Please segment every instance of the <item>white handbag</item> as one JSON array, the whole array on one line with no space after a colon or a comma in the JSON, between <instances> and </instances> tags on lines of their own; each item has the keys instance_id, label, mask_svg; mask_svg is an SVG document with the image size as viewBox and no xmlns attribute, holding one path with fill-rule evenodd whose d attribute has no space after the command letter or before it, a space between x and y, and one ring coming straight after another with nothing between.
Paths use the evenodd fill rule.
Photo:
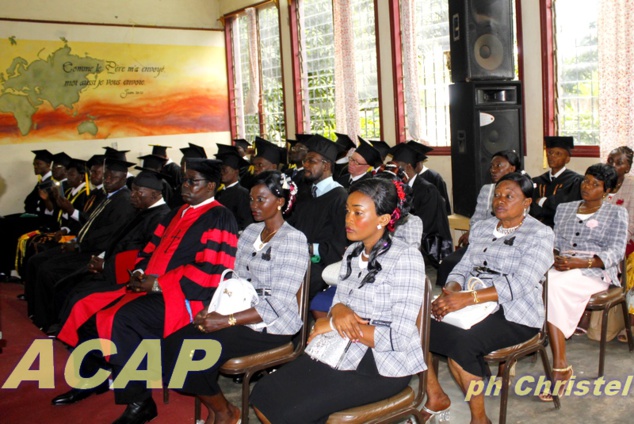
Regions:
<instances>
[{"instance_id":1,"label":"white handbag","mask_svg":"<svg viewBox=\"0 0 634 424\"><path fill-rule=\"evenodd\" d=\"M330 332L319 334L309 343L304 352L313 359L314 359L326 364L335 369L340 365L344 358L345 354L351 345L351 341L347 338L342 338L337 331L330 331Z\"/></svg>"},{"instance_id":2,"label":"white handbag","mask_svg":"<svg viewBox=\"0 0 634 424\"><path fill-rule=\"evenodd\" d=\"M442 318L442 322L464 329L469 329L474 325L480 322L496 310L498 303L491 301L489 302L477 303L447 314ZM480 284L485 288L487 287L478 277L471 277L468 281L469 292L475 290L476 284Z\"/></svg>"},{"instance_id":3,"label":"white handbag","mask_svg":"<svg viewBox=\"0 0 634 424\"><path fill-rule=\"evenodd\" d=\"M322 278L328 285L332 286L336 286L338 281L341 265L342 267L342 261L338 261L325 267L322 273Z\"/></svg>"},{"instance_id":4,"label":"white handbag","mask_svg":"<svg viewBox=\"0 0 634 424\"><path fill-rule=\"evenodd\" d=\"M208 308L208 312L217 312L222 315L228 315L246 310L258 304L259 298L256 291L251 283L245 279L238 276L236 272L230 269L225 269L221 276L221 281L215 291ZM225 281L225 277L228 272L233 272L233 277Z\"/></svg>"}]
</instances>

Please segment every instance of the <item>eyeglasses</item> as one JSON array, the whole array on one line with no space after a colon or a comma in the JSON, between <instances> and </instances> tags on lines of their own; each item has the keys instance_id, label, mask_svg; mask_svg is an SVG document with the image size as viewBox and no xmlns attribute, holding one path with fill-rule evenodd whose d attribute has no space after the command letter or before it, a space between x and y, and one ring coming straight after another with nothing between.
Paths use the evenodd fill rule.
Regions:
<instances>
[{"instance_id":1,"label":"eyeglasses","mask_svg":"<svg viewBox=\"0 0 634 424\"><path fill-rule=\"evenodd\" d=\"M187 184L191 186L192 186L196 185L198 181L204 181L208 180L204 178L198 179L190 178L186 178L184 179L183 180L183 184Z\"/></svg>"},{"instance_id":2,"label":"eyeglasses","mask_svg":"<svg viewBox=\"0 0 634 424\"><path fill-rule=\"evenodd\" d=\"M353 165L364 166L368 166L368 164L366 163L362 163L353 158L349 158L349 163L351 163Z\"/></svg>"},{"instance_id":3,"label":"eyeglasses","mask_svg":"<svg viewBox=\"0 0 634 424\"><path fill-rule=\"evenodd\" d=\"M308 159L304 159L302 160L302 164L304 165L308 164L314 166L319 164L320 163L326 163L327 161L322 159L310 158Z\"/></svg>"},{"instance_id":4,"label":"eyeglasses","mask_svg":"<svg viewBox=\"0 0 634 424\"><path fill-rule=\"evenodd\" d=\"M290 148L291 151L297 151L308 150L308 148L306 146L302 145L295 145Z\"/></svg>"}]
</instances>

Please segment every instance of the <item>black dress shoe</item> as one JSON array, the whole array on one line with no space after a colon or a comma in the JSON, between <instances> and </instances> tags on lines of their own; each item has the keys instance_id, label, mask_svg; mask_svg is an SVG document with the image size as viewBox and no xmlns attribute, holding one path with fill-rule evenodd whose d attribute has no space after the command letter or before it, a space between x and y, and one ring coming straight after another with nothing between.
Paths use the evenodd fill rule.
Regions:
<instances>
[{"instance_id":1,"label":"black dress shoe","mask_svg":"<svg viewBox=\"0 0 634 424\"><path fill-rule=\"evenodd\" d=\"M156 405L151 397L143 401L131 403L127 405L126 409L122 415L118 419L113 422L113 424L143 424L155 418L158 414Z\"/></svg>"},{"instance_id":2,"label":"black dress shoe","mask_svg":"<svg viewBox=\"0 0 634 424\"><path fill-rule=\"evenodd\" d=\"M73 404L82 400L94 394L100 394L105 393L109 388L107 381L94 388L90 389L78 389L74 388L67 392L54 398L51 402L53 406L68 405Z\"/></svg>"},{"instance_id":3,"label":"black dress shoe","mask_svg":"<svg viewBox=\"0 0 634 424\"><path fill-rule=\"evenodd\" d=\"M25 294L23 293L18 295L17 294L17 298L20 300L24 300L22 301L26 300Z\"/></svg>"},{"instance_id":4,"label":"black dress shoe","mask_svg":"<svg viewBox=\"0 0 634 424\"><path fill-rule=\"evenodd\" d=\"M51 337L52 338L56 337L57 335L61 330L61 324L58 323L50 325L46 331L47 336Z\"/></svg>"}]
</instances>

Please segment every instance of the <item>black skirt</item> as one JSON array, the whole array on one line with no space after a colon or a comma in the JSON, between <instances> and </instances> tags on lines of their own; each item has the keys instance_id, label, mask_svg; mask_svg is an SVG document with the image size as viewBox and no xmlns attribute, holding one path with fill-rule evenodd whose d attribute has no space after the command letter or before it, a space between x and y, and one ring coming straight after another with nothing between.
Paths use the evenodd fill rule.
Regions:
<instances>
[{"instance_id":1,"label":"black skirt","mask_svg":"<svg viewBox=\"0 0 634 424\"><path fill-rule=\"evenodd\" d=\"M475 325L471 329L465 330L452 325L437 321L432 319L430 330L430 349L432 353L447 357L455 361L468 373L482 377L489 375L488 369L483 358L492 351L521 343L528 340L537 334L539 329L522 325L506 320L502 306L498 311L490 315L481 322Z\"/></svg>"},{"instance_id":2,"label":"black skirt","mask_svg":"<svg viewBox=\"0 0 634 424\"><path fill-rule=\"evenodd\" d=\"M269 421L276 424L285 423L291 424L302 423L324 423L332 413L378 401L397 394L407 386L412 377L382 377L378 372L371 349L370 348L355 371L341 371L315 360L304 354L295 361L284 366L276 372L263 378L254 388L250 401Z\"/></svg>"},{"instance_id":3,"label":"black skirt","mask_svg":"<svg viewBox=\"0 0 634 424\"><path fill-rule=\"evenodd\" d=\"M221 343L222 349L219 360L208 369L200 371L192 371L188 372L182 388L178 387L173 389L187 393L203 395L213 395L221 392L217 380L220 366L228 359L252 354L275 348L291 341L292 336L271 334L256 331L241 325L230 327L211 333L202 333L194 325L188 325L164 339L162 353L164 377L165 384L169 384L178 355L187 353L181 353L181 348L183 341L188 339L199 340L215 340ZM192 354L192 360L201 360L206 353L202 350L195 350Z\"/></svg>"}]
</instances>

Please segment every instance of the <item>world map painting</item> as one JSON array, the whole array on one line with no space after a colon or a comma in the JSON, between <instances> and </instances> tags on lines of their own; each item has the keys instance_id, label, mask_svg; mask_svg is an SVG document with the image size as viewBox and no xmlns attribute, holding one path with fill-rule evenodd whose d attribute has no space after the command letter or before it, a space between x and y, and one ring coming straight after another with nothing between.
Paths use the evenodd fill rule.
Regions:
<instances>
[{"instance_id":1,"label":"world map painting","mask_svg":"<svg viewBox=\"0 0 634 424\"><path fill-rule=\"evenodd\" d=\"M73 40L68 36L39 40L25 39L1 30L0 47L0 144L51 141L121 138L225 131L229 131L225 53L223 45L188 45L183 43L147 44L147 34L142 42L102 42ZM207 32L208 36L222 39L217 32ZM173 31L167 32L167 36L180 35Z\"/></svg>"}]
</instances>

